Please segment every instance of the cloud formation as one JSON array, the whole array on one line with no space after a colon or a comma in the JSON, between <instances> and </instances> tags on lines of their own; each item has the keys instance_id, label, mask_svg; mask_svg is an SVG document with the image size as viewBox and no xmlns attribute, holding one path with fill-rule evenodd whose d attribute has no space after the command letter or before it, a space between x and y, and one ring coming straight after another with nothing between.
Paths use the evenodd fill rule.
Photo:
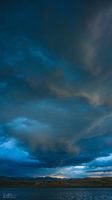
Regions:
<instances>
[{"instance_id":1,"label":"cloud formation","mask_svg":"<svg viewBox=\"0 0 112 200\"><path fill-rule=\"evenodd\" d=\"M96 1L84 2L83 0L71 2L65 1L36 1L19 3L15 2L4 4L2 1L0 16L1 14L0 29L0 111L0 175L15 176L48 176L74 177L97 176L111 176L112 172L111 165L112 143L112 128L111 124L112 112L112 75L111 40L112 30L111 26L112 14L112 2L99 1L98 6Z\"/></svg>"}]
</instances>

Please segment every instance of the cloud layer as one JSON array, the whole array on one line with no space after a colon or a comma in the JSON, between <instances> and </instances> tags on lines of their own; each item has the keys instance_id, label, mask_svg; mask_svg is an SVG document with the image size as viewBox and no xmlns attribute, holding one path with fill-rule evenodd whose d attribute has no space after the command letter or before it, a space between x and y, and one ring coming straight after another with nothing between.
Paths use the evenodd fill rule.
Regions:
<instances>
[{"instance_id":1,"label":"cloud layer","mask_svg":"<svg viewBox=\"0 0 112 200\"><path fill-rule=\"evenodd\" d=\"M112 127L111 123L112 117L112 61L111 52L112 48L111 41L112 30L111 26L112 16L112 3L104 1L97 3L97 1L69 1L35 1L20 1L20 3L14 2L1 5L0 36L0 164L0 175L15 176L48 176L74 177L97 176L112 176L111 162L112 154Z\"/></svg>"}]
</instances>

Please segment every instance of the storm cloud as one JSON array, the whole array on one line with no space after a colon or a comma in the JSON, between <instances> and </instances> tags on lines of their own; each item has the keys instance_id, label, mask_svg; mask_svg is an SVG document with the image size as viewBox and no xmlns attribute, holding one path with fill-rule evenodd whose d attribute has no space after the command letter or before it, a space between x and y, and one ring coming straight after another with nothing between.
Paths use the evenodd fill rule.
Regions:
<instances>
[{"instance_id":1,"label":"storm cloud","mask_svg":"<svg viewBox=\"0 0 112 200\"><path fill-rule=\"evenodd\" d=\"M111 54L112 50L112 29L111 25L112 17L112 5L111 1L64 1L38 0L27 1L7 1L1 3L0 12L0 108L0 175L15 176L42 176L63 177L108 176L112 175L111 161L112 155L112 126L111 124L112 118L112 58Z\"/></svg>"}]
</instances>

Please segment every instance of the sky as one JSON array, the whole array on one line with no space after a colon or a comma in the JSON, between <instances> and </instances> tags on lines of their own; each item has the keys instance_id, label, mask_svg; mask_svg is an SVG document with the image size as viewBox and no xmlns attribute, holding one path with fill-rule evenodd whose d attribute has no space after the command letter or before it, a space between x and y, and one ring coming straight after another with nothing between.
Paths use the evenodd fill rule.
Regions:
<instances>
[{"instance_id":1,"label":"sky","mask_svg":"<svg viewBox=\"0 0 112 200\"><path fill-rule=\"evenodd\" d=\"M96 177L112 176L112 23L112 1L102 0L31 0L5 0L0 3L0 101L0 176L29 177L52 176L50 177L71 178Z\"/></svg>"}]
</instances>

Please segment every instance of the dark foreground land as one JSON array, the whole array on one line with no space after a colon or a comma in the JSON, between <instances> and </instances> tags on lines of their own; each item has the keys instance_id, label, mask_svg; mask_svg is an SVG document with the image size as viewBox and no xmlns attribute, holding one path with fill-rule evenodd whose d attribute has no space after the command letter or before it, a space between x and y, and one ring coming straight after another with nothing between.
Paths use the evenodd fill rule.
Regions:
<instances>
[{"instance_id":1,"label":"dark foreground land","mask_svg":"<svg viewBox=\"0 0 112 200\"><path fill-rule=\"evenodd\" d=\"M98 178L92 178L74 179L53 179L48 177L46 178L37 178L33 179L29 178L11 178L1 177L0 180L0 187L26 187L49 188L65 188L86 187L112 187L112 177Z\"/></svg>"}]
</instances>

